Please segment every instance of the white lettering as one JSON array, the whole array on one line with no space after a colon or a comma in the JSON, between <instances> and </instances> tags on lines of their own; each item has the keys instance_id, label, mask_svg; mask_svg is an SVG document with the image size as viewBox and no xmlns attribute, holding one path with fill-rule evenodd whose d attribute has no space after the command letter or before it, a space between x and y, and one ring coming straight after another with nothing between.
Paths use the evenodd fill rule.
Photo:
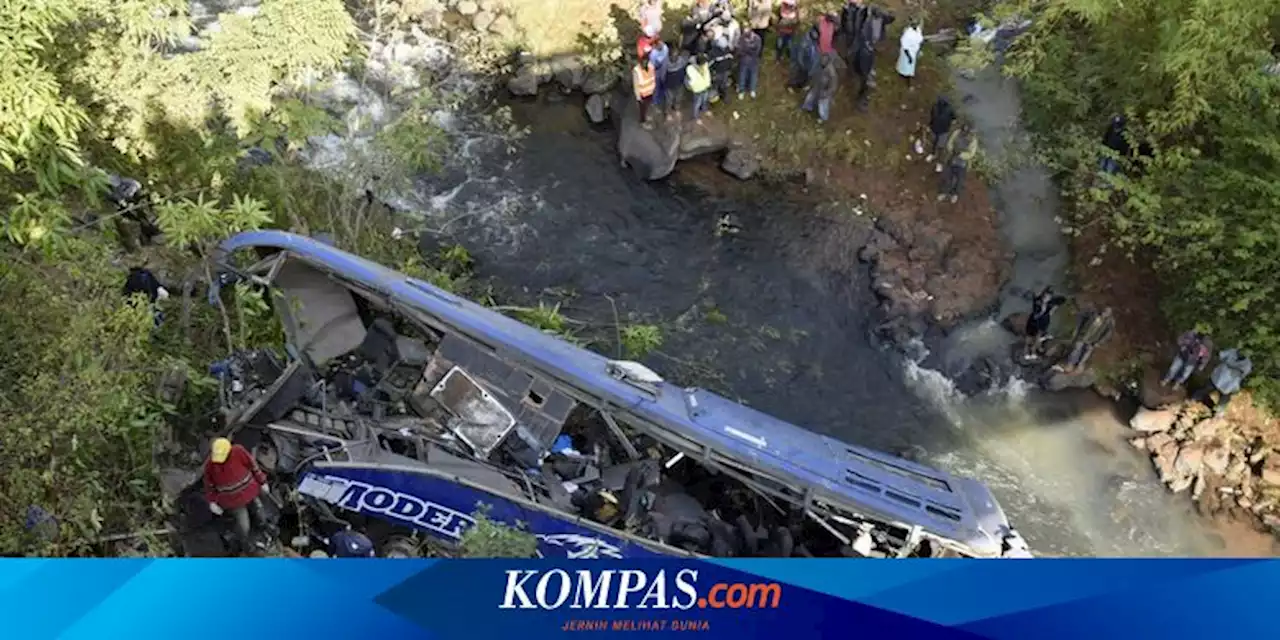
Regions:
<instances>
[{"instance_id":1,"label":"white lettering","mask_svg":"<svg viewBox=\"0 0 1280 640\"><path fill-rule=\"evenodd\" d=\"M588 570L577 570L577 579L573 602L570 608L606 608L609 589L614 571L610 570L601 571L597 580L593 582L592 577L592 572Z\"/></svg>"},{"instance_id":2,"label":"white lettering","mask_svg":"<svg viewBox=\"0 0 1280 640\"><path fill-rule=\"evenodd\" d=\"M640 609L650 608L646 603L651 599L656 599L657 603L651 608L664 609L670 608L666 602L665 585L665 570L660 570L646 593L637 606Z\"/></svg>"},{"instance_id":3,"label":"white lettering","mask_svg":"<svg viewBox=\"0 0 1280 640\"><path fill-rule=\"evenodd\" d=\"M546 610L552 610L558 608L569 598L571 590L569 574L561 569L553 569L543 575L536 586L535 596L539 605ZM560 584L559 592L553 603L548 602L547 598L549 581L553 576L559 577Z\"/></svg>"},{"instance_id":4,"label":"white lettering","mask_svg":"<svg viewBox=\"0 0 1280 640\"><path fill-rule=\"evenodd\" d=\"M503 603L498 607L505 609L519 608L524 609L537 608L531 601L524 589L524 583L537 572L531 570L507 570L507 581ZM518 597L520 605L514 604Z\"/></svg>"},{"instance_id":5,"label":"white lettering","mask_svg":"<svg viewBox=\"0 0 1280 640\"><path fill-rule=\"evenodd\" d=\"M370 490L364 495L363 502L366 507L370 510L380 512L384 512L394 504L396 500L396 496L389 491L383 489L375 488Z\"/></svg>"},{"instance_id":6,"label":"white lettering","mask_svg":"<svg viewBox=\"0 0 1280 640\"><path fill-rule=\"evenodd\" d=\"M319 482L340 483L342 490L341 495L335 498L336 491L330 491L322 498L343 508L358 512L390 516L417 528L426 530L454 540L460 540L462 533L475 523L470 516L436 503L422 500L414 496L339 477L325 476L316 478Z\"/></svg>"},{"instance_id":7,"label":"white lettering","mask_svg":"<svg viewBox=\"0 0 1280 640\"><path fill-rule=\"evenodd\" d=\"M672 606L679 609L688 610L694 607L698 599L698 593L694 584L697 580L698 576L698 571L693 569L680 569L675 576L675 584L678 591L688 596L688 600L682 603L678 601L678 598L673 598Z\"/></svg>"},{"instance_id":8,"label":"white lettering","mask_svg":"<svg viewBox=\"0 0 1280 640\"><path fill-rule=\"evenodd\" d=\"M630 608L627 601L629 594L642 592L647 582L647 577L643 571L635 570L622 570L619 588L614 608L619 609L625 609Z\"/></svg>"}]
</instances>

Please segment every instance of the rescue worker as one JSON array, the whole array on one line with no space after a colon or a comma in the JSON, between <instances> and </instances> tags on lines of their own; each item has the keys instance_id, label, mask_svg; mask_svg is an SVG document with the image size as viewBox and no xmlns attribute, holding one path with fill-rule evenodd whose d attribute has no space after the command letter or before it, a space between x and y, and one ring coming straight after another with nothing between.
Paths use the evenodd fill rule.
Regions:
<instances>
[{"instance_id":1,"label":"rescue worker","mask_svg":"<svg viewBox=\"0 0 1280 640\"><path fill-rule=\"evenodd\" d=\"M155 326L159 327L163 320L163 314L159 308L158 302L169 298L169 292L152 272L144 266L130 267L123 289L123 294L128 298L136 294L142 294L146 296L152 310Z\"/></svg>"},{"instance_id":2,"label":"rescue worker","mask_svg":"<svg viewBox=\"0 0 1280 640\"><path fill-rule=\"evenodd\" d=\"M1178 351L1160 383L1162 387L1171 387L1176 389L1182 386L1191 375L1204 369L1211 358L1212 348L1209 337L1198 331L1192 330L1184 333L1178 340Z\"/></svg>"},{"instance_id":3,"label":"rescue worker","mask_svg":"<svg viewBox=\"0 0 1280 640\"><path fill-rule=\"evenodd\" d=\"M926 158L926 162L933 162L939 151L944 146L952 125L956 117L955 111L946 96L939 96L931 110L929 127L932 138L931 150ZM935 165L935 172L941 173L944 165L940 162Z\"/></svg>"},{"instance_id":4,"label":"rescue worker","mask_svg":"<svg viewBox=\"0 0 1280 640\"><path fill-rule=\"evenodd\" d=\"M120 239L126 250L133 251L141 245L148 245L162 233L154 220L150 207L150 201L141 184L133 179L111 174L108 177L109 190L106 198L116 207L115 225ZM129 226L137 224L136 233Z\"/></svg>"},{"instance_id":5,"label":"rescue worker","mask_svg":"<svg viewBox=\"0 0 1280 640\"><path fill-rule=\"evenodd\" d=\"M693 96L693 115L695 124L702 124L701 118L709 110L709 91L711 83L711 74L707 58L704 54L699 54L695 62L690 63L686 69L686 87Z\"/></svg>"},{"instance_id":6,"label":"rescue worker","mask_svg":"<svg viewBox=\"0 0 1280 640\"><path fill-rule=\"evenodd\" d=\"M757 31L751 30L746 32L740 37L738 46L736 51L739 65L738 76L738 98L743 99L748 92L752 99L756 98L759 78L759 65L762 54L763 40Z\"/></svg>"},{"instance_id":7,"label":"rescue worker","mask_svg":"<svg viewBox=\"0 0 1280 640\"><path fill-rule=\"evenodd\" d=\"M807 94L802 107L804 111L813 111L816 105L820 124L828 121L830 114L830 107L838 85L838 73L835 66L835 56L834 52L823 54L820 68Z\"/></svg>"},{"instance_id":8,"label":"rescue worker","mask_svg":"<svg viewBox=\"0 0 1280 640\"><path fill-rule=\"evenodd\" d=\"M899 75L905 79L909 90L913 90L912 81L915 75L918 58L923 40L922 27L918 20L908 25L900 37L900 53L896 68Z\"/></svg>"},{"instance_id":9,"label":"rescue worker","mask_svg":"<svg viewBox=\"0 0 1280 640\"><path fill-rule=\"evenodd\" d=\"M947 168L942 180L941 187L937 200L942 201L949 198L951 203L956 203L966 175L967 168L976 157L978 150L978 139L967 123L963 123L956 134L948 137L946 145L946 153L948 157Z\"/></svg>"},{"instance_id":10,"label":"rescue worker","mask_svg":"<svg viewBox=\"0 0 1280 640\"><path fill-rule=\"evenodd\" d=\"M664 82L664 105L668 114L680 117L685 91L686 70L690 63L690 54L686 51L681 51L668 62Z\"/></svg>"},{"instance_id":11,"label":"rescue worker","mask_svg":"<svg viewBox=\"0 0 1280 640\"><path fill-rule=\"evenodd\" d=\"M1212 392L1216 390L1220 396L1213 407L1216 416L1223 415L1230 400L1241 388L1243 380L1252 372L1252 364L1250 359L1242 354L1235 348L1230 348L1219 353L1219 364L1211 374L1211 384L1203 387L1191 395L1193 400L1207 403Z\"/></svg>"},{"instance_id":12,"label":"rescue worker","mask_svg":"<svg viewBox=\"0 0 1280 640\"><path fill-rule=\"evenodd\" d=\"M1128 157L1130 146L1125 136L1126 119L1122 116L1115 116L1110 123L1103 137L1103 145L1121 158ZM1119 161L1115 158L1104 155L1100 163L1102 171L1107 174L1116 174L1119 170Z\"/></svg>"},{"instance_id":13,"label":"rescue worker","mask_svg":"<svg viewBox=\"0 0 1280 640\"><path fill-rule=\"evenodd\" d=\"M792 56L792 47L794 34L799 25L800 17L796 0L780 0L779 11L777 26L777 35L775 43L776 60L780 62L785 58L789 60Z\"/></svg>"},{"instance_id":14,"label":"rescue worker","mask_svg":"<svg viewBox=\"0 0 1280 640\"><path fill-rule=\"evenodd\" d=\"M727 100L729 94L730 78L733 63L732 42L728 29L722 24L716 29L711 41L710 55L712 78L713 76L711 101L713 104L723 99Z\"/></svg>"},{"instance_id":15,"label":"rescue worker","mask_svg":"<svg viewBox=\"0 0 1280 640\"><path fill-rule=\"evenodd\" d=\"M1040 346L1048 337L1053 311L1066 302L1065 296L1056 295L1052 288L1047 286L1040 293L1036 294L1032 301L1032 309L1025 324L1026 344L1024 357L1028 359L1035 359L1039 357Z\"/></svg>"},{"instance_id":16,"label":"rescue worker","mask_svg":"<svg viewBox=\"0 0 1280 640\"><path fill-rule=\"evenodd\" d=\"M348 527L335 533L329 540L329 556L339 558L375 557L375 550L372 541L365 535Z\"/></svg>"},{"instance_id":17,"label":"rescue worker","mask_svg":"<svg viewBox=\"0 0 1280 640\"><path fill-rule=\"evenodd\" d=\"M666 83L667 67L670 61L670 51L668 45L659 37L653 41L649 57L649 61L655 77L655 89L652 99L652 103L660 107L666 98Z\"/></svg>"},{"instance_id":18,"label":"rescue worker","mask_svg":"<svg viewBox=\"0 0 1280 640\"><path fill-rule=\"evenodd\" d=\"M232 518L235 532L246 550L250 548L253 520L260 526L267 524L260 498L261 493L268 490L267 477L249 451L225 438L218 438L212 441L210 454L204 466L203 477L204 493L211 512L217 515L229 514Z\"/></svg>"},{"instance_id":19,"label":"rescue worker","mask_svg":"<svg viewBox=\"0 0 1280 640\"><path fill-rule=\"evenodd\" d=\"M750 29L758 36L762 44L766 37L772 20L773 12L773 0L749 0L747 16Z\"/></svg>"},{"instance_id":20,"label":"rescue worker","mask_svg":"<svg viewBox=\"0 0 1280 640\"><path fill-rule=\"evenodd\" d=\"M649 62L648 56L643 56L633 68L632 75L634 93L638 104L639 119L645 129L651 128L647 118L649 105L656 88L656 80L654 71Z\"/></svg>"},{"instance_id":21,"label":"rescue worker","mask_svg":"<svg viewBox=\"0 0 1280 640\"><path fill-rule=\"evenodd\" d=\"M1076 329L1071 351L1068 356L1065 366L1056 366L1055 369L1070 374L1074 374L1084 366L1097 346L1106 341L1113 334L1115 323L1111 307L1106 307L1099 313L1087 313L1082 315Z\"/></svg>"}]
</instances>

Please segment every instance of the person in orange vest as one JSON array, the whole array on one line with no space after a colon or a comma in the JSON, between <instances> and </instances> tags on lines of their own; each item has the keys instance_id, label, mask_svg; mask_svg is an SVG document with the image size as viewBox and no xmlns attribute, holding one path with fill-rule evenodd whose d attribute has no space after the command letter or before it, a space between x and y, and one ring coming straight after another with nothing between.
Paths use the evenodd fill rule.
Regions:
<instances>
[{"instance_id":1,"label":"person in orange vest","mask_svg":"<svg viewBox=\"0 0 1280 640\"><path fill-rule=\"evenodd\" d=\"M647 56L642 56L633 69L633 87L639 107L639 115L641 123L647 128L649 127L647 118L649 104L656 88L656 80L654 71Z\"/></svg>"},{"instance_id":2,"label":"person in orange vest","mask_svg":"<svg viewBox=\"0 0 1280 640\"><path fill-rule=\"evenodd\" d=\"M209 457L204 465L203 478L204 493L210 509L216 515L228 514L232 517L235 530L245 549L249 548L252 529L251 517L260 527L266 523L259 494L268 489L266 474L261 470L253 456L242 445L232 444L226 437L213 440Z\"/></svg>"}]
</instances>

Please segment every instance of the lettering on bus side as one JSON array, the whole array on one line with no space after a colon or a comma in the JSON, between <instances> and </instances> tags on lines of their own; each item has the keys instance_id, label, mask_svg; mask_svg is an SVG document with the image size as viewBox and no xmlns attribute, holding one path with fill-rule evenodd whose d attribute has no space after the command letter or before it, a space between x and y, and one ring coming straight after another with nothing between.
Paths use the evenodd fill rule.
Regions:
<instances>
[{"instance_id":1,"label":"lettering on bus side","mask_svg":"<svg viewBox=\"0 0 1280 640\"><path fill-rule=\"evenodd\" d=\"M466 530L474 525L474 520L468 515L445 506L410 495L378 486L344 478L329 476L325 479L330 482L339 482L346 485L340 496L331 502L343 508L357 512L383 516L406 523L412 526L433 532L447 538L458 541Z\"/></svg>"}]
</instances>

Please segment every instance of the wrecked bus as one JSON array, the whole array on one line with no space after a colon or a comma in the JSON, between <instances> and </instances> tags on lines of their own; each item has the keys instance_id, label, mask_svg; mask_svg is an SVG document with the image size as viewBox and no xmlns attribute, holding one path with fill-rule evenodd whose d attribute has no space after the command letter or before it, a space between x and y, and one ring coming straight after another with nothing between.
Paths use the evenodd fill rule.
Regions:
<instances>
[{"instance_id":1,"label":"wrecked bus","mask_svg":"<svg viewBox=\"0 0 1280 640\"><path fill-rule=\"evenodd\" d=\"M308 237L276 230L235 235L221 245L209 301L221 304L221 284L237 280L267 290L286 337L284 361L269 352L240 353L224 364L223 409L233 438L251 448L273 480L277 501L302 522L340 522L367 531L384 556L415 555L424 536L456 545L481 512L494 521L527 527L543 557L602 558L672 556L1026 557L1026 547L989 490L980 483L807 431L702 389L677 387L639 363L606 358L431 285ZM237 258L253 251L258 262L237 268Z\"/></svg>"}]
</instances>

